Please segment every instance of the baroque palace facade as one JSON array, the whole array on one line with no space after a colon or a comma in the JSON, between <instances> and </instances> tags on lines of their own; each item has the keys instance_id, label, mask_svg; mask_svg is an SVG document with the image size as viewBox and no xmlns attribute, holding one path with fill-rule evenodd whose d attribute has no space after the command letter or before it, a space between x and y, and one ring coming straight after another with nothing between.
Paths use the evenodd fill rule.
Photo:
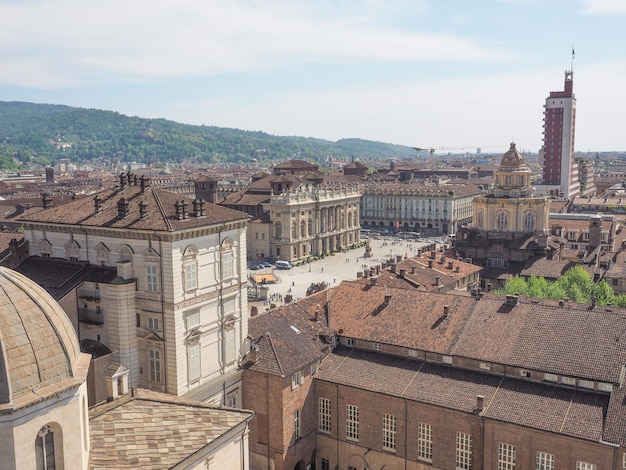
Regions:
<instances>
[{"instance_id":1,"label":"baroque palace facade","mask_svg":"<svg viewBox=\"0 0 626 470\"><path fill-rule=\"evenodd\" d=\"M364 192L361 203L361 219L364 228L411 231L419 232L426 236L445 235L456 233L457 228L472 221L472 199L483 192L478 186L470 183L458 184L435 184L429 185L386 183L368 185Z\"/></svg>"}]
</instances>

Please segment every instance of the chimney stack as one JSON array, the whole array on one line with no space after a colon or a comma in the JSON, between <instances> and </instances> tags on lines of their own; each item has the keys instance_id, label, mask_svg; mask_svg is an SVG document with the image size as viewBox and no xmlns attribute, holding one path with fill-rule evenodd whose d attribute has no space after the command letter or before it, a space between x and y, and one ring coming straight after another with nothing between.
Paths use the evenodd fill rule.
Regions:
<instances>
[{"instance_id":1,"label":"chimney stack","mask_svg":"<svg viewBox=\"0 0 626 470\"><path fill-rule=\"evenodd\" d=\"M143 175L142 175L139 181L140 181L140 187L141 193L144 193L146 189L150 186L150 178L148 178Z\"/></svg>"},{"instance_id":2,"label":"chimney stack","mask_svg":"<svg viewBox=\"0 0 626 470\"><path fill-rule=\"evenodd\" d=\"M140 219L144 219L147 214L145 201L140 201L139 206L139 213Z\"/></svg>"},{"instance_id":3,"label":"chimney stack","mask_svg":"<svg viewBox=\"0 0 626 470\"><path fill-rule=\"evenodd\" d=\"M449 261L448 264L448 269L451 269L452 270L454 266L454 263L451 261Z\"/></svg>"},{"instance_id":4,"label":"chimney stack","mask_svg":"<svg viewBox=\"0 0 626 470\"><path fill-rule=\"evenodd\" d=\"M124 216L128 215L129 209L129 204L125 197L124 199L123 197L118 201L117 205L118 211L118 217L121 218L126 217Z\"/></svg>"},{"instance_id":5,"label":"chimney stack","mask_svg":"<svg viewBox=\"0 0 626 470\"><path fill-rule=\"evenodd\" d=\"M120 188L123 189L125 188L126 184L126 175L123 171L119 176L120 184Z\"/></svg>"},{"instance_id":6,"label":"chimney stack","mask_svg":"<svg viewBox=\"0 0 626 470\"><path fill-rule=\"evenodd\" d=\"M390 304L392 296L388 294L384 296L384 305L387 306Z\"/></svg>"},{"instance_id":7,"label":"chimney stack","mask_svg":"<svg viewBox=\"0 0 626 470\"><path fill-rule=\"evenodd\" d=\"M455 268L455 272L458 273L460 272L460 266L457 265Z\"/></svg>"},{"instance_id":8,"label":"chimney stack","mask_svg":"<svg viewBox=\"0 0 626 470\"><path fill-rule=\"evenodd\" d=\"M438 276L434 279L436 279L436 286L440 286L442 285L441 282L441 278L442 277Z\"/></svg>"},{"instance_id":9,"label":"chimney stack","mask_svg":"<svg viewBox=\"0 0 626 470\"><path fill-rule=\"evenodd\" d=\"M429 268L433 268L433 261L434 260L430 259L428 261L428 266Z\"/></svg>"},{"instance_id":10,"label":"chimney stack","mask_svg":"<svg viewBox=\"0 0 626 470\"><path fill-rule=\"evenodd\" d=\"M95 213L99 213L101 211L101 207L102 199L101 200L97 194L94 199L94 205Z\"/></svg>"},{"instance_id":11,"label":"chimney stack","mask_svg":"<svg viewBox=\"0 0 626 470\"><path fill-rule=\"evenodd\" d=\"M406 270L404 269L400 269L400 276L401 278L405 278Z\"/></svg>"},{"instance_id":12,"label":"chimney stack","mask_svg":"<svg viewBox=\"0 0 626 470\"><path fill-rule=\"evenodd\" d=\"M448 317L449 311L449 305L444 305L443 310L444 310L443 314L443 318L446 319Z\"/></svg>"},{"instance_id":13,"label":"chimney stack","mask_svg":"<svg viewBox=\"0 0 626 470\"><path fill-rule=\"evenodd\" d=\"M42 197L43 209L48 209L52 207L52 199L48 194L44 194L43 199Z\"/></svg>"},{"instance_id":14,"label":"chimney stack","mask_svg":"<svg viewBox=\"0 0 626 470\"><path fill-rule=\"evenodd\" d=\"M485 397L482 395L477 395L476 398L476 408L478 412L479 412L483 411L484 407L484 403Z\"/></svg>"}]
</instances>

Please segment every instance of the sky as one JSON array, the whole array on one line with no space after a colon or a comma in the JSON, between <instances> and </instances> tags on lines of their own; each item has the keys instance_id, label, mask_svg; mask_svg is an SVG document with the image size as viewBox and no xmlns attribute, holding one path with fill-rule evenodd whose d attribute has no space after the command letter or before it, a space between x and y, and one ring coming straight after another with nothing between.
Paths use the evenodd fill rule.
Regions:
<instances>
[{"instance_id":1,"label":"sky","mask_svg":"<svg viewBox=\"0 0 626 470\"><path fill-rule=\"evenodd\" d=\"M357 138L450 152L481 147L484 152L506 151L513 140L521 150L537 151L542 145L543 104L550 91L562 90L565 70L573 67L577 107L575 149L580 152L626 150L623 132L626 127L626 43L622 32L626 24L626 0L105 0L0 0L0 101L25 101L110 110L127 115L257 131L283 136L294 135L332 140Z\"/></svg>"}]
</instances>

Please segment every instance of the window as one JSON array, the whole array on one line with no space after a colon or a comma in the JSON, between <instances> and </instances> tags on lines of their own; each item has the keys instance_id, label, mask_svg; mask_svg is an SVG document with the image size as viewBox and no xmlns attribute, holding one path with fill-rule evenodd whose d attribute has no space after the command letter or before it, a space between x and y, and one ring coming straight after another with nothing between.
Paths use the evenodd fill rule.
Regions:
<instances>
[{"instance_id":1,"label":"window","mask_svg":"<svg viewBox=\"0 0 626 470\"><path fill-rule=\"evenodd\" d=\"M506 230L508 223L508 218L506 213L504 212L500 212L497 217L497 230L502 231Z\"/></svg>"},{"instance_id":2,"label":"window","mask_svg":"<svg viewBox=\"0 0 626 470\"><path fill-rule=\"evenodd\" d=\"M199 379L201 374L200 359L200 345L198 341L188 344L187 349L188 373L188 379L190 383Z\"/></svg>"},{"instance_id":3,"label":"window","mask_svg":"<svg viewBox=\"0 0 626 470\"><path fill-rule=\"evenodd\" d=\"M238 407L238 390L235 390L227 394L226 399L226 405L227 407L236 408Z\"/></svg>"},{"instance_id":4,"label":"window","mask_svg":"<svg viewBox=\"0 0 626 470\"><path fill-rule=\"evenodd\" d=\"M536 470L554 470L554 456L551 454L539 451L536 455Z\"/></svg>"},{"instance_id":5,"label":"window","mask_svg":"<svg viewBox=\"0 0 626 470\"><path fill-rule=\"evenodd\" d=\"M159 326L159 320L158 318L150 317L148 319L148 329L154 331L158 331L160 330Z\"/></svg>"},{"instance_id":6,"label":"window","mask_svg":"<svg viewBox=\"0 0 626 470\"><path fill-rule=\"evenodd\" d=\"M407 354L410 357L418 357L418 351L414 349L408 349Z\"/></svg>"},{"instance_id":7,"label":"window","mask_svg":"<svg viewBox=\"0 0 626 470\"><path fill-rule=\"evenodd\" d=\"M198 285L197 258L198 254L198 250L195 247L191 246L185 250L183 257L184 288L186 291L191 290L197 289Z\"/></svg>"},{"instance_id":8,"label":"window","mask_svg":"<svg viewBox=\"0 0 626 470\"><path fill-rule=\"evenodd\" d=\"M149 358L150 382L161 383L161 355L159 350L153 349L149 349Z\"/></svg>"},{"instance_id":9,"label":"window","mask_svg":"<svg viewBox=\"0 0 626 470\"><path fill-rule=\"evenodd\" d=\"M324 398L319 398L318 411L318 420L319 422L318 427L321 432L331 432L331 404L330 399Z\"/></svg>"},{"instance_id":10,"label":"window","mask_svg":"<svg viewBox=\"0 0 626 470\"><path fill-rule=\"evenodd\" d=\"M576 464L576 470L596 470L596 465L594 464L589 463L581 461L577 461Z\"/></svg>"},{"instance_id":11,"label":"window","mask_svg":"<svg viewBox=\"0 0 626 470\"><path fill-rule=\"evenodd\" d=\"M510 175L505 175L505 184L506 186L510 186L512 183L512 176Z\"/></svg>"},{"instance_id":12,"label":"window","mask_svg":"<svg viewBox=\"0 0 626 470\"><path fill-rule=\"evenodd\" d=\"M558 380L558 376L554 374L546 373L544 373L544 380L546 381L553 382L557 382Z\"/></svg>"},{"instance_id":13,"label":"window","mask_svg":"<svg viewBox=\"0 0 626 470\"><path fill-rule=\"evenodd\" d=\"M347 338L346 341L346 345L349 347L355 347L355 340L352 338Z\"/></svg>"},{"instance_id":14,"label":"window","mask_svg":"<svg viewBox=\"0 0 626 470\"><path fill-rule=\"evenodd\" d=\"M310 375L313 376L317 374L320 362L321 361L316 361L315 363L311 364L310 369Z\"/></svg>"},{"instance_id":15,"label":"window","mask_svg":"<svg viewBox=\"0 0 626 470\"><path fill-rule=\"evenodd\" d=\"M300 410L296 408L294 416L294 435L295 439L299 439L300 437Z\"/></svg>"},{"instance_id":16,"label":"window","mask_svg":"<svg viewBox=\"0 0 626 470\"><path fill-rule=\"evenodd\" d=\"M359 411L357 406L348 404L346 406L346 438L352 440L358 441L359 437Z\"/></svg>"},{"instance_id":17,"label":"window","mask_svg":"<svg viewBox=\"0 0 626 470\"><path fill-rule=\"evenodd\" d=\"M456 437L456 470L471 470L472 466L472 451L471 434L457 432Z\"/></svg>"},{"instance_id":18,"label":"window","mask_svg":"<svg viewBox=\"0 0 626 470\"><path fill-rule=\"evenodd\" d=\"M396 417L388 414L384 414L382 427L383 433L383 450L394 451L395 453L396 447Z\"/></svg>"},{"instance_id":19,"label":"window","mask_svg":"<svg viewBox=\"0 0 626 470\"><path fill-rule=\"evenodd\" d=\"M372 343L372 348L377 351L380 351L381 349L380 343Z\"/></svg>"},{"instance_id":20,"label":"window","mask_svg":"<svg viewBox=\"0 0 626 470\"><path fill-rule=\"evenodd\" d=\"M292 375L292 390L298 387L303 384L304 380L304 376L303 371L298 371Z\"/></svg>"},{"instance_id":21,"label":"window","mask_svg":"<svg viewBox=\"0 0 626 470\"><path fill-rule=\"evenodd\" d=\"M146 265L146 287L148 292L158 292L158 287L157 266L155 265Z\"/></svg>"},{"instance_id":22,"label":"window","mask_svg":"<svg viewBox=\"0 0 626 470\"><path fill-rule=\"evenodd\" d=\"M234 275L234 257L233 248L234 242L229 237L223 241L221 249L222 276L222 280L231 279Z\"/></svg>"},{"instance_id":23,"label":"window","mask_svg":"<svg viewBox=\"0 0 626 470\"><path fill-rule=\"evenodd\" d=\"M36 457L36 470L54 470L56 467L55 446L54 441L54 434L52 430L49 426L44 426L37 435L35 443Z\"/></svg>"},{"instance_id":24,"label":"window","mask_svg":"<svg viewBox=\"0 0 626 470\"><path fill-rule=\"evenodd\" d=\"M235 321L236 320L232 319L224 323L224 360L226 364L232 363L236 358L236 332Z\"/></svg>"},{"instance_id":25,"label":"window","mask_svg":"<svg viewBox=\"0 0 626 470\"><path fill-rule=\"evenodd\" d=\"M328 459L322 458L320 460L320 470L330 470L330 463Z\"/></svg>"},{"instance_id":26,"label":"window","mask_svg":"<svg viewBox=\"0 0 626 470\"><path fill-rule=\"evenodd\" d=\"M516 450L514 445L503 443L499 443L498 460L498 470L515 470L516 454Z\"/></svg>"},{"instance_id":27,"label":"window","mask_svg":"<svg viewBox=\"0 0 626 470\"><path fill-rule=\"evenodd\" d=\"M282 236L282 226L281 222L275 222L274 227L275 237L276 239L280 239Z\"/></svg>"},{"instance_id":28,"label":"window","mask_svg":"<svg viewBox=\"0 0 626 470\"><path fill-rule=\"evenodd\" d=\"M418 459L423 460L430 462L432 461L432 425L424 423L418 423Z\"/></svg>"},{"instance_id":29,"label":"window","mask_svg":"<svg viewBox=\"0 0 626 470\"><path fill-rule=\"evenodd\" d=\"M198 311L193 311L195 312L190 312L186 314L185 319L185 325L187 330L191 330L193 328L199 327L200 325L200 312Z\"/></svg>"},{"instance_id":30,"label":"window","mask_svg":"<svg viewBox=\"0 0 626 470\"><path fill-rule=\"evenodd\" d=\"M527 212L524 218L524 223L525 231L527 232L531 232L534 230L535 226L535 216L533 212Z\"/></svg>"}]
</instances>

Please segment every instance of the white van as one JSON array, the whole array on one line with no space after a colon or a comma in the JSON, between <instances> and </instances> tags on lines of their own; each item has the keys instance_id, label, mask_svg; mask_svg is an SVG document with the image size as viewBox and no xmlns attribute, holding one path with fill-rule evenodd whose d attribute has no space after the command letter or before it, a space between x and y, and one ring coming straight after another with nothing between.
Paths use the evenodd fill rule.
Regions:
<instances>
[{"instance_id":1,"label":"white van","mask_svg":"<svg viewBox=\"0 0 626 470\"><path fill-rule=\"evenodd\" d=\"M292 265L287 261L285 261L279 260L275 262L275 265L277 269L291 269L292 267Z\"/></svg>"}]
</instances>

